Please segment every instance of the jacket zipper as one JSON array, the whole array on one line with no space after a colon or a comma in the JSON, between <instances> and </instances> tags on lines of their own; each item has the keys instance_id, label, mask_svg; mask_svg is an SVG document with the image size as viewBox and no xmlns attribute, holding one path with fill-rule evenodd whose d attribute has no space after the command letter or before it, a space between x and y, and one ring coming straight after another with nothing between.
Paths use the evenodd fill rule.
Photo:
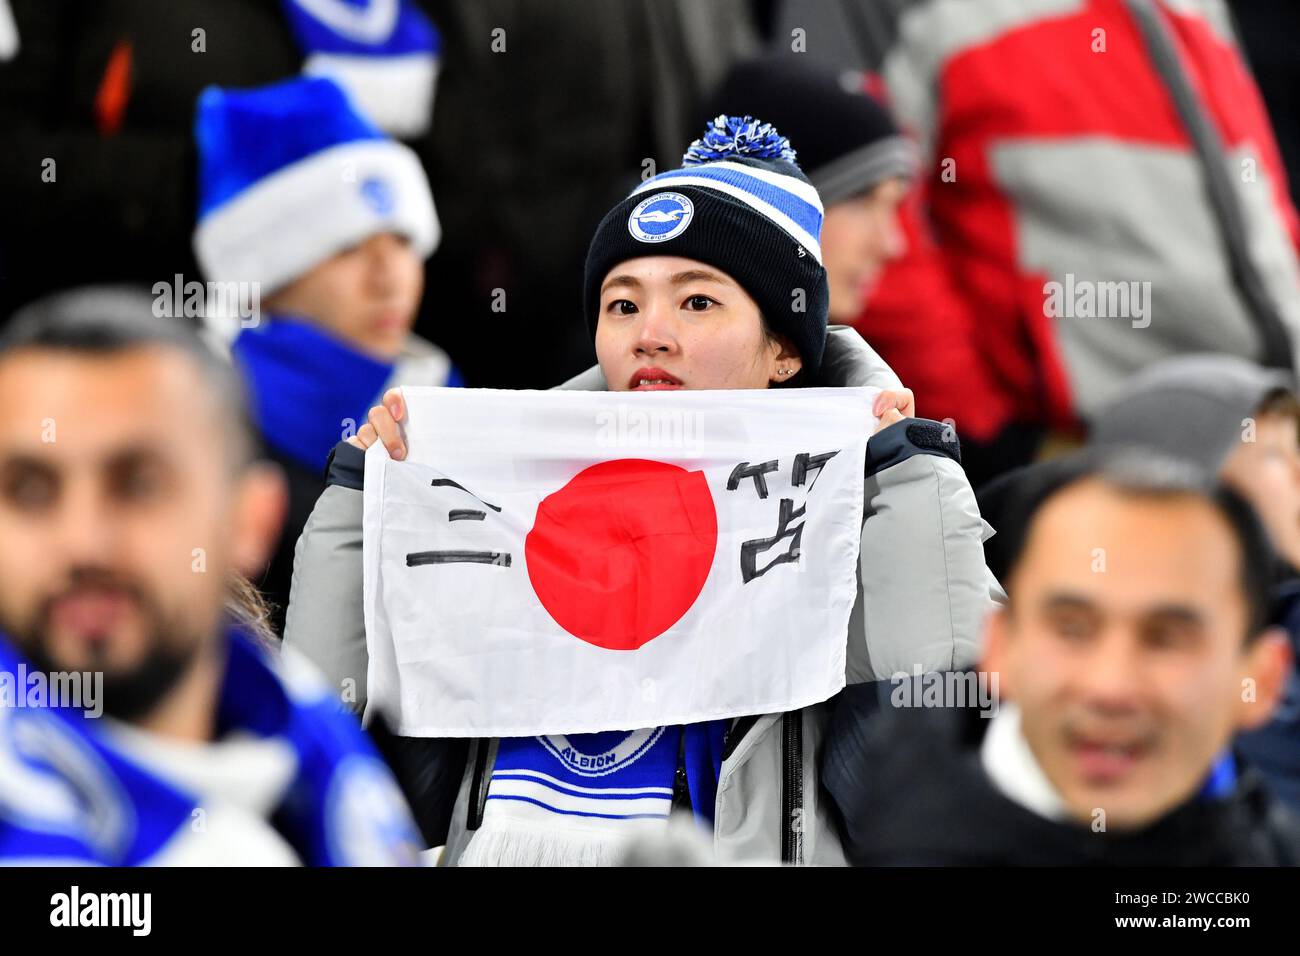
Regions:
<instances>
[{"instance_id":1,"label":"jacket zipper","mask_svg":"<svg viewBox=\"0 0 1300 956\"><path fill-rule=\"evenodd\" d=\"M783 750L782 757L782 804L783 812L781 846L781 861L786 864L801 865L803 861L803 834L804 830L803 805L802 711L786 712L782 717Z\"/></svg>"},{"instance_id":2,"label":"jacket zipper","mask_svg":"<svg viewBox=\"0 0 1300 956\"><path fill-rule=\"evenodd\" d=\"M490 741L483 739L475 740L475 752L474 767L469 794L467 820L467 831L475 831L481 825L486 797L484 782L487 758Z\"/></svg>"}]
</instances>

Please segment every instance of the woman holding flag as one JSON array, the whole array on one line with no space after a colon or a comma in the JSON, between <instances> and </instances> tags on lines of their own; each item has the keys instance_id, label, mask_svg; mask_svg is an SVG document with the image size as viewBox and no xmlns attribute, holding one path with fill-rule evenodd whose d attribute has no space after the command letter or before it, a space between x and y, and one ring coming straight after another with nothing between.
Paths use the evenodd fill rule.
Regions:
<instances>
[{"instance_id":1,"label":"woman holding flag","mask_svg":"<svg viewBox=\"0 0 1300 956\"><path fill-rule=\"evenodd\" d=\"M914 397L854 331L827 327L828 287L820 249L822 205L788 141L770 126L748 117L718 117L686 153L681 167L645 181L604 217L591 243L585 273L585 311L599 366L559 387L618 391L873 385L882 388L873 410L880 421L867 446L859 590L848 633L848 693L876 693L871 685L901 674L966 668L975 660L982 617L997 586L984 568L982 542L988 531L959 463L959 447L949 426L913 417ZM632 833L645 833L645 817L666 818L669 808L687 808L712 834L717 859L843 864L837 832L819 791L817 768L839 696L802 710L639 731L569 735L570 750L557 749L550 738L408 742L422 784L413 802L430 844L447 843L443 862L489 864L597 864L617 861ZM350 443L335 449L329 483L299 541L285 639L315 660L340 687L365 686L366 648L361 606L362 450L379 440L397 461L404 457L402 394L393 389ZM520 777L545 782L539 799L492 799ZM645 813L601 813L612 797L625 805L632 794ZM592 776L578 764L590 756L615 769Z\"/></svg>"}]
</instances>

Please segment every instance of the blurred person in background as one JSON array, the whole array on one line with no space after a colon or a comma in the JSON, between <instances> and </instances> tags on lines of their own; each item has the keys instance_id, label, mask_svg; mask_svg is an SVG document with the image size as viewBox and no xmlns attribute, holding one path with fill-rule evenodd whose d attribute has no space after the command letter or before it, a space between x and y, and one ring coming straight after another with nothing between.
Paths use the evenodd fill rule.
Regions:
<instances>
[{"instance_id":1,"label":"blurred person in background","mask_svg":"<svg viewBox=\"0 0 1300 956\"><path fill-rule=\"evenodd\" d=\"M839 735L824 756L823 779L845 825L847 855L858 864L989 865L1300 865L1300 825L1257 772L1231 748L1235 733L1267 724L1292 663L1287 637L1267 622L1271 553L1266 533L1246 501L1185 463L1132 454L1065 461L1025 489L1021 508L1002 530L1014 540L1007 579L1009 602L990 617L980 672L998 676L1001 704L992 714L969 708L895 708L860 733Z\"/></svg>"},{"instance_id":2,"label":"blurred person in background","mask_svg":"<svg viewBox=\"0 0 1300 956\"><path fill-rule=\"evenodd\" d=\"M951 415L952 382L937 386L934 374L960 370L963 391L976 395L992 389L987 370L970 336L933 333L924 339L875 323L869 331L861 320L862 310L888 268L898 284L901 263L911 244L931 242L917 227L916 194L911 188L917 171L916 147L899 129L885 107L870 91L870 79L855 69L838 73L807 63L807 59L769 56L736 64L706 102L706 112L764 115L799 144L799 159L826 205L822 242L830 289L829 322L858 328L870 340L879 334L892 354L915 374L923 368L927 388L920 391L924 412ZM910 309L891 311L887 323L913 323L913 313L933 307L939 296L929 283L921 283ZM964 464L974 483L984 478L977 452L976 465ZM963 436L973 417L963 415L956 429Z\"/></svg>"},{"instance_id":3,"label":"blurred person in background","mask_svg":"<svg viewBox=\"0 0 1300 956\"><path fill-rule=\"evenodd\" d=\"M762 116L799 144L797 159L822 198L825 210L821 240L830 291L829 322L845 326L857 320L867 295L888 263L900 257L907 249L899 221L899 206L915 172L915 149L882 106L861 86L801 61L768 57L737 64L706 103L706 113Z\"/></svg>"},{"instance_id":4,"label":"blurred person in background","mask_svg":"<svg viewBox=\"0 0 1300 956\"><path fill-rule=\"evenodd\" d=\"M1265 107L1237 43L1227 8L1220 0L857 0L838 4L783 0L774 18L774 52L791 55L791 30L801 30L810 54L826 67L878 70L895 115L921 147L918 220L903 207L909 251L887 269L856 325L926 403L926 415L955 420L973 483L1080 439L1086 423L1135 370L1182 353L1216 351L1284 369L1294 369L1300 316L1300 226Z\"/></svg>"},{"instance_id":5,"label":"blurred person in background","mask_svg":"<svg viewBox=\"0 0 1300 956\"><path fill-rule=\"evenodd\" d=\"M0 315L49 290L87 281L153 282L199 271L186 241L194 229L196 155L191 132L194 102L207 85L247 89L306 72L336 77L376 124L413 147L433 182L447 239L426 265L426 286L439 292L422 306L416 329L448 350L471 383L491 387L544 387L590 366L592 345L573 318L582 308L579 275L593 225L655 163L669 169L699 123L695 106L733 61L758 50L749 0L569 0L546 4L528 0L238 0L11 0L17 32L12 51L0 50L0 121L8 147L0 152L0 208L23 228L0 236ZM527 351L502 351L502 336L532 338Z\"/></svg>"},{"instance_id":6,"label":"blurred person in background","mask_svg":"<svg viewBox=\"0 0 1300 956\"><path fill-rule=\"evenodd\" d=\"M1218 477L1250 503L1264 524L1279 560L1271 591L1270 621L1287 632L1294 654L1300 659L1300 407L1289 375L1261 368L1245 360L1223 355L1191 355L1159 362L1133 377L1096 416L1091 443L1102 448L1134 447L1185 460ZM1266 774L1277 793L1300 813L1300 675L1292 674L1272 722L1243 736L1237 746Z\"/></svg>"},{"instance_id":7,"label":"blurred person in background","mask_svg":"<svg viewBox=\"0 0 1300 956\"><path fill-rule=\"evenodd\" d=\"M231 589L232 577L259 569L277 535L284 508L284 485L275 467L255 458L235 375L189 328L151 315L149 298L123 302L90 289L31 306L0 335L0 665L10 675L98 672L103 717L63 700L0 709L0 859L9 862L136 864L342 865L414 862L417 837L401 795L378 755L311 668L290 655L273 660L225 609L243 603Z\"/></svg>"},{"instance_id":8,"label":"blurred person in background","mask_svg":"<svg viewBox=\"0 0 1300 956\"><path fill-rule=\"evenodd\" d=\"M290 513L261 587L272 605L275 627L281 627L290 584L294 543L324 485L323 473L331 448L363 423L365 412L387 388L400 384L457 386L463 382L445 352L411 332L423 289L423 262L435 248L441 234L426 176L412 151L384 135L354 107L342 89L328 78L303 78L246 91L209 89L199 98L195 133L199 148L200 212L193 242L206 279L236 289L245 284L261 291L262 312L237 330L217 316L207 316L210 327L239 332L230 344L234 362L249 387L256 425L271 456L290 479Z\"/></svg>"},{"instance_id":9,"label":"blurred person in background","mask_svg":"<svg viewBox=\"0 0 1300 956\"><path fill-rule=\"evenodd\" d=\"M145 285L198 271L187 241L194 226L195 152L191 131L194 102L205 86L255 87L305 72L335 76L387 132L406 138L427 137L441 51L440 35L415 0L395 0L362 6L342 0L102 0L6 0L12 6L13 42L0 45L0 121L6 133L6 148L0 152L0 202L8 221L23 224L19 235L0 235L0 316L44 292L87 282L131 282Z\"/></svg>"}]
</instances>

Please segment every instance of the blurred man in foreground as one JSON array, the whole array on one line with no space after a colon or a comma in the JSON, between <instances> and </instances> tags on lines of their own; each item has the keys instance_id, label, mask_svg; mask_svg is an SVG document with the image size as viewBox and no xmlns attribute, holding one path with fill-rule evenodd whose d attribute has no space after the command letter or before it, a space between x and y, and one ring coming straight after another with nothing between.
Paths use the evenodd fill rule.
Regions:
<instances>
[{"instance_id":1,"label":"blurred man in foreground","mask_svg":"<svg viewBox=\"0 0 1300 956\"><path fill-rule=\"evenodd\" d=\"M1270 621L1287 631L1294 654L1300 655L1300 405L1291 376L1230 355L1198 354L1168 359L1151 366L1129 380L1114 400L1099 411L1090 441L1096 446L1142 448L1189 461L1234 489L1252 505L1267 531L1279 559L1272 587ZM1300 812L1300 676L1293 673L1271 723L1242 737L1239 748L1268 778L1271 786L1296 812Z\"/></svg>"},{"instance_id":2,"label":"blurred man in foreground","mask_svg":"<svg viewBox=\"0 0 1300 956\"><path fill-rule=\"evenodd\" d=\"M89 295L51 303L15 320L0 340L0 667L22 694L34 674L102 673L104 720L63 700L18 700L0 711L0 861L109 864L381 864L412 860L416 841L408 813L386 769L350 718L337 711L325 686L287 660L273 663L223 612L234 575L252 573L263 565L283 517L284 488L278 472L254 460L235 378L183 324Z\"/></svg>"},{"instance_id":3,"label":"blurred man in foreground","mask_svg":"<svg viewBox=\"0 0 1300 956\"><path fill-rule=\"evenodd\" d=\"M863 864L973 864L1292 865L1300 863L1300 829L1258 777L1230 751L1234 733L1266 723L1291 665L1286 637L1265 623L1271 555L1266 536L1249 506L1232 491L1207 486L1196 470L1157 458L1120 457L1099 462L1083 459L1053 471L1027 492L1021 517L1003 530L1015 539L1007 582L1010 603L990 618L982 672L999 675L1002 705L992 720L969 708L895 709L871 731L826 756L825 781L843 817L850 859Z\"/></svg>"}]
</instances>

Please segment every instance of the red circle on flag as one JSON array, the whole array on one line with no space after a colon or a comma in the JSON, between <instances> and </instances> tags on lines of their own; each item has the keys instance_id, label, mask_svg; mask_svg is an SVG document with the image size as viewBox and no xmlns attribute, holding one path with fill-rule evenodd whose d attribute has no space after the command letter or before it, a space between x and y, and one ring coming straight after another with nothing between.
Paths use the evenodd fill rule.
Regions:
<instances>
[{"instance_id":1,"label":"red circle on flag","mask_svg":"<svg viewBox=\"0 0 1300 956\"><path fill-rule=\"evenodd\" d=\"M717 516L704 473L663 462L639 459L620 459L589 466L541 502L524 544L529 581L543 606L562 629L584 641L611 650L636 650L673 626L698 598L712 566L717 540Z\"/></svg>"}]
</instances>

